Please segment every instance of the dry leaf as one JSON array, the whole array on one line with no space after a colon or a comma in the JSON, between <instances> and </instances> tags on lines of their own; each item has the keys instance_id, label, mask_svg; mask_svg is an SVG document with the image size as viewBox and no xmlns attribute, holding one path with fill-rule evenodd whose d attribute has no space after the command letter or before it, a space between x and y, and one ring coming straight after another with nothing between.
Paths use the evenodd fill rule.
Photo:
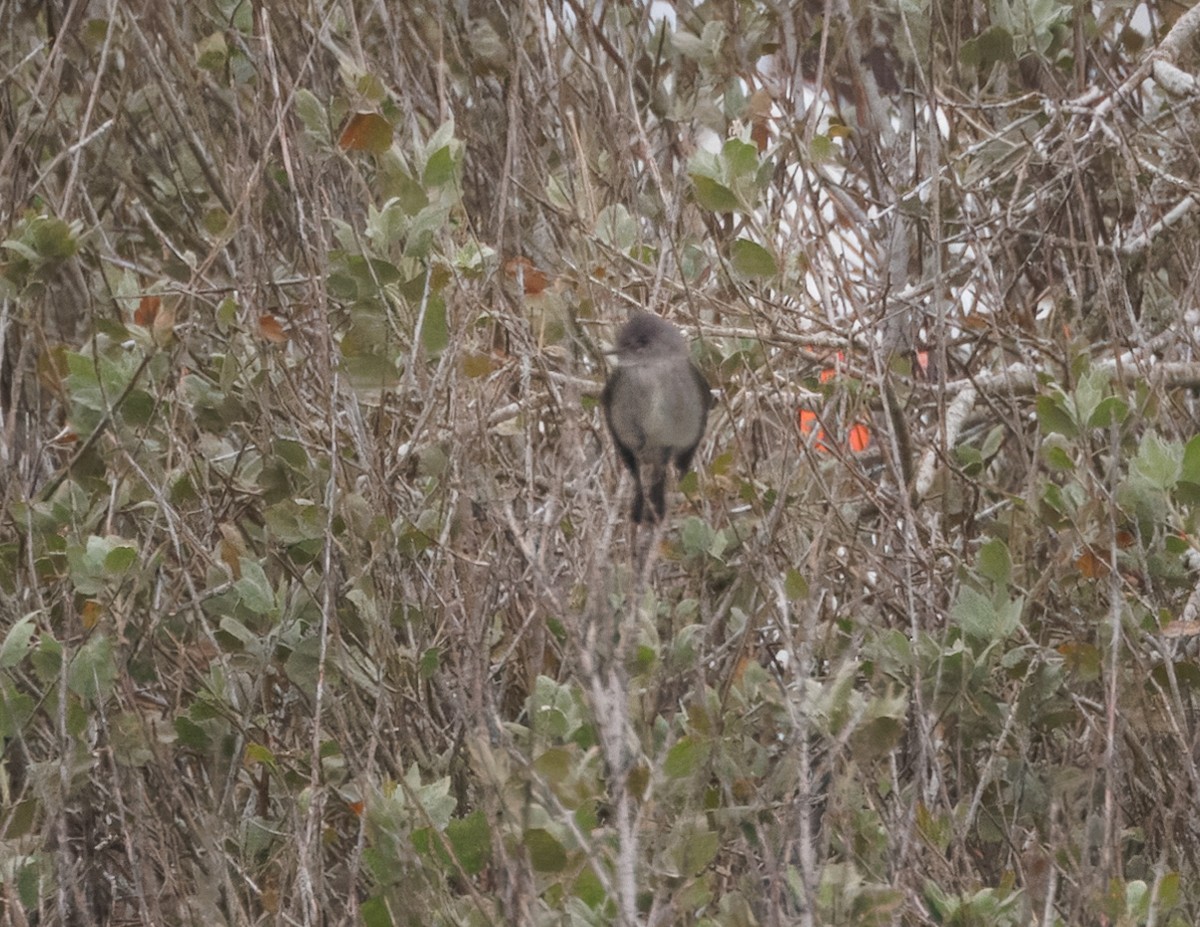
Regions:
<instances>
[{"instance_id":1,"label":"dry leaf","mask_svg":"<svg viewBox=\"0 0 1200 927\"><path fill-rule=\"evenodd\" d=\"M1108 564L1091 550L1087 549L1076 559L1075 564L1081 575L1089 579L1098 579L1107 576L1110 571Z\"/></svg>"},{"instance_id":2,"label":"dry leaf","mask_svg":"<svg viewBox=\"0 0 1200 927\"><path fill-rule=\"evenodd\" d=\"M1186 621L1180 620L1168 622L1161 630L1161 634L1165 637L1171 638L1192 637L1200 635L1200 621Z\"/></svg>"},{"instance_id":3,"label":"dry leaf","mask_svg":"<svg viewBox=\"0 0 1200 927\"><path fill-rule=\"evenodd\" d=\"M260 336L271 343L278 344L286 343L288 339L288 335L284 330L282 325L273 315L265 314L258 318L258 327Z\"/></svg>"},{"instance_id":4,"label":"dry leaf","mask_svg":"<svg viewBox=\"0 0 1200 927\"><path fill-rule=\"evenodd\" d=\"M141 298L133 318L134 324L148 328L153 324L158 314L161 303L161 297L154 295L146 295Z\"/></svg>"},{"instance_id":5,"label":"dry leaf","mask_svg":"<svg viewBox=\"0 0 1200 927\"><path fill-rule=\"evenodd\" d=\"M764 89L758 89L751 96L748 106L750 115L751 129L750 136L760 153L765 152L771 143L771 134L769 118L772 106L771 96Z\"/></svg>"},{"instance_id":6,"label":"dry leaf","mask_svg":"<svg viewBox=\"0 0 1200 927\"><path fill-rule=\"evenodd\" d=\"M548 279L545 273L536 267L530 259L523 257L510 259L505 265L505 271L507 276L515 281L519 279L523 285L523 291L525 295L538 295L546 289L548 283Z\"/></svg>"},{"instance_id":7,"label":"dry leaf","mask_svg":"<svg viewBox=\"0 0 1200 927\"><path fill-rule=\"evenodd\" d=\"M81 624L84 630L89 631L93 630L99 622L102 614L102 607L100 602L94 599L88 599L83 606L80 615Z\"/></svg>"},{"instance_id":8,"label":"dry leaf","mask_svg":"<svg viewBox=\"0 0 1200 927\"><path fill-rule=\"evenodd\" d=\"M382 116L376 113L355 113L350 117L339 138L338 144L345 151L365 151L376 154L381 154L392 146L393 126Z\"/></svg>"},{"instance_id":9,"label":"dry leaf","mask_svg":"<svg viewBox=\"0 0 1200 927\"><path fill-rule=\"evenodd\" d=\"M240 564L241 559L247 552L245 542L238 528L232 524L227 522L217 525L222 536L218 546L218 554L221 560L227 565L234 580L240 579L242 574Z\"/></svg>"},{"instance_id":10,"label":"dry leaf","mask_svg":"<svg viewBox=\"0 0 1200 927\"><path fill-rule=\"evenodd\" d=\"M160 307L154 317L151 327L151 333L155 344L161 347L165 347L173 341L176 318L176 304L168 304Z\"/></svg>"}]
</instances>

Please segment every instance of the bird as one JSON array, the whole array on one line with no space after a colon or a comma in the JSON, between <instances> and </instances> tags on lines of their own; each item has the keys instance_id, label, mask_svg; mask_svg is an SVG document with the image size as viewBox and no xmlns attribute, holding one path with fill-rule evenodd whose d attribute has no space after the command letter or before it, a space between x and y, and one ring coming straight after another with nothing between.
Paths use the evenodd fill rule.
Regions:
<instances>
[{"instance_id":1,"label":"bird","mask_svg":"<svg viewBox=\"0 0 1200 927\"><path fill-rule=\"evenodd\" d=\"M600 398L606 421L622 462L633 476L636 491L631 512L633 523L659 522L665 517L665 486L669 465L673 462L681 476L687 473L705 429L712 396L708 382L690 358L687 342L674 326L652 313L640 311L631 316L618 332L613 352L619 361L609 376Z\"/></svg>"}]
</instances>

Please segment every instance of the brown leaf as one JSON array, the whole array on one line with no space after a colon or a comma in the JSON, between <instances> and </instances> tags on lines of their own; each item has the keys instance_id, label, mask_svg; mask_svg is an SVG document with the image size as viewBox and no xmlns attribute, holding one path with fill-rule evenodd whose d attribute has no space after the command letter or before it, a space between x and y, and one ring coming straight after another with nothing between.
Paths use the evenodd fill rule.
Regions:
<instances>
[{"instance_id":1,"label":"brown leaf","mask_svg":"<svg viewBox=\"0 0 1200 927\"><path fill-rule=\"evenodd\" d=\"M173 341L176 318L176 304L169 304L160 307L156 313L150 326L152 335L155 342L159 347L165 347Z\"/></svg>"},{"instance_id":2,"label":"brown leaf","mask_svg":"<svg viewBox=\"0 0 1200 927\"><path fill-rule=\"evenodd\" d=\"M134 324L148 328L153 324L158 314L161 304L161 297L154 295L146 295L141 298L133 318Z\"/></svg>"},{"instance_id":3,"label":"brown leaf","mask_svg":"<svg viewBox=\"0 0 1200 927\"><path fill-rule=\"evenodd\" d=\"M338 144L345 151L365 151L375 154L381 154L391 146L393 137L393 126L382 116L376 113L355 113L348 120L339 138Z\"/></svg>"},{"instance_id":4,"label":"brown leaf","mask_svg":"<svg viewBox=\"0 0 1200 927\"><path fill-rule=\"evenodd\" d=\"M1075 564L1081 575L1089 579L1098 579L1107 576L1110 570L1105 560L1098 556L1091 549L1087 549L1077 559Z\"/></svg>"},{"instance_id":5,"label":"brown leaf","mask_svg":"<svg viewBox=\"0 0 1200 927\"><path fill-rule=\"evenodd\" d=\"M59 395L64 395L64 381L69 372L67 357L68 350L65 344L56 344L39 353L37 360L37 373L39 381L43 386Z\"/></svg>"},{"instance_id":6,"label":"brown leaf","mask_svg":"<svg viewBox=\"0 0 1200 927\"><path fill-rule=\"evenodd\" d=\"M96 627L100 620L102 613L102 608L101 603L94 599L89 599L83 605L80 615L81 624L84 630L90 631Z\"/></svg>"},{"instance_id":7,"label":"brown leaf","mask_svg":"<svg viewBox=\"0 0 1200 927\"><path fill-rule=\"evenodd\" d=\"M273 315L265 314L258 318L259 335L266 340L275 344L283 344L287 342L288 336L280 322Z\"/></svg>"},{"instance_id":8,"label":"brown leaf","mask_svg":"<svg viewBox=\"0 0 1200 927\"><path fill-rule=\"evenodd\" d=\"M1190 620L1191 621L1180 620L1168 622L1161 630L1162 635L1169 638L1192 637L1200 635L1200 621Z\"/></svg>"},{"instance_id":9,"label":"brown leaf","mask_svg":"<svg viewBox=\"0 0 1200 927\"><path fill-rule=\"evenodd\" d=\"M234 580L240 579L242 574L240 564L241 559L247 552L246 544L238 528L233 524L226 522L218 525L221 537L218 547L218 555L228 568Z\"/></svg>"},{"instance_id":10,"label":"brown leaf","mask_svg":"<svg viewBox=\"0 0 1200 927\"><path fill-rule=\"evenodd\" d=\"M515 281L519 279L523 282L523 291L525 295L538 295L546 289L548 281L546 274L535 266L531 260L525 257L518 257L508 261L505 266L506 275Z\"/></svg>"},{"instance_id":11,"label":"brown leaf","mask_svg":"<svg viewBox=\"0 0 1200 927\"><path fill-rule=\"evenodd\" d=\"M465 376L472 379L491 374L499 367L499 363L490 354L474 352L464 355L462 362L462 370Z\"/></svg>"},{"instance_id":12,"label":"brown leaf","mask_svg":"<svg viewBox=\"0 0 1200 927\"><path fill-rule=\"evenodd\" d=\"M765 152L771 143L771 132L769 119L772 106L771 96L763 88L754 92L750 98L748 107L750 114L751 129L750 136L760 153Z\"/></svg>"}]
</instances>

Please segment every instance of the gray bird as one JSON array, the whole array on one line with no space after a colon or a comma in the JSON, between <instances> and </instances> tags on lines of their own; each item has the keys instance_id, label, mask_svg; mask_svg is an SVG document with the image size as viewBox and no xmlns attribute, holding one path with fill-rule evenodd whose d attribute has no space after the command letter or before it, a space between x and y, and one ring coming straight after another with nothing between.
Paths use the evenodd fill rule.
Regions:
<instances>
[{"instance_id":1,"label":"gray bird","mask_svg":"<svg viewBox=\"0 0 1200 927\"><path fill-rule=\"evenodd\" d=\"M673 461L681 476L686 473L703 434L712 399L708 383L690 359L687 343L675 327L654 315L638 311L618 332L615 351L619 362L611 374L600 397L607 423L622 460L633 476L636 490L632 512L633 522L660 521L665 513L665 487L668 464Z\"/></svg>"}]
</instances>

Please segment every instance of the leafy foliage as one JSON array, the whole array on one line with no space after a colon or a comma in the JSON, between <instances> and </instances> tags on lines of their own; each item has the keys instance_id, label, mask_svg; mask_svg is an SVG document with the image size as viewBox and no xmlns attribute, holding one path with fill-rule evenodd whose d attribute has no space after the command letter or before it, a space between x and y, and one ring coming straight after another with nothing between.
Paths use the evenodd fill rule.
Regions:
<instances>
[{"instance_id":1,"label":"leafy foliage","mask_svg":"<svg viewBox=\"0 0 1200 927\"><path fill-rule=\"evenodd\" d=\"M1200 916L1195 805L1200 438L1197 434L1195 44L1200 14L1168 4L985 3L407 3L267 4L212 0L139 14L118 5L1 4L0 235L0 907L4 922L487 924L1193 924ZM621 491L595 405L607 364L601 346L629 306L645 306L682 325L720 396L698 472L679 480L669 523L654 537L625 532Z\"/></svg>"}]
</instances>

